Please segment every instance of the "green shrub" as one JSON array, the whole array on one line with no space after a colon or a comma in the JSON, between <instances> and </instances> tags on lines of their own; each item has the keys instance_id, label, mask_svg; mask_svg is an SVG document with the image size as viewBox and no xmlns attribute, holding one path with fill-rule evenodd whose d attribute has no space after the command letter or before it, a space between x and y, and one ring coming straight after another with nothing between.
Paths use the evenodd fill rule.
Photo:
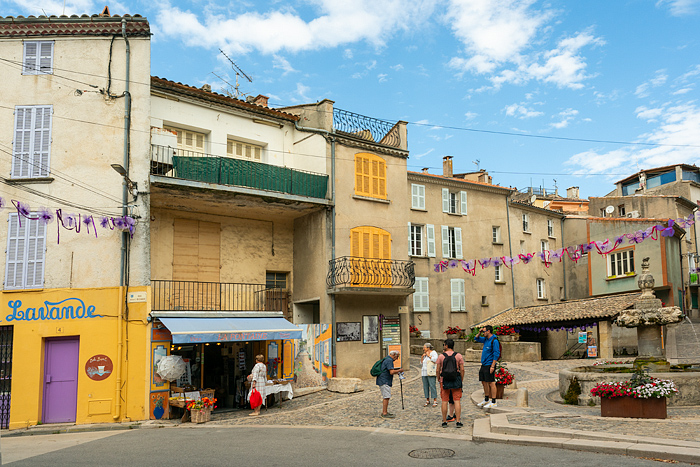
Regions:
<instances>
[{"instance_id":1,"label":"green shrub","mask_svg":"<svg viewBox=\"0 0 700 467\"><path fill-rule=\"evenodd\" d=\"M576 377L574 377L571 382L564 396L564 400L566 404L573 405L578 405L578 398L581 393L581 387Z\"/></svg>"}]
</instances>

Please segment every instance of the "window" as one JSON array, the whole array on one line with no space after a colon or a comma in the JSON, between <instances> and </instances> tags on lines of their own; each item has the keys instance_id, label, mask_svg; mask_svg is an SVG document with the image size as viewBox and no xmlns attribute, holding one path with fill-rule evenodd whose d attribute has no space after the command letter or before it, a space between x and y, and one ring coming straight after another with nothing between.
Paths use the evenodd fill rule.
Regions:
<instances>
[{"instance_id":1,"label":"window","mask_svg":"<svg viewBox=\"0 0 700 467\"><path fill-rule=\"evenodd\" d=\"M451 311L465 311L465 279L450 279L451 291Z\"/></svg>"},{"instance_id":2,"label":"window","mask_svg":"<svg viewBox=\"0 0 700 467\"><path fill-rule=\"evenodd\" d=\"M27 75L52 74L53 70L53 55L54 41L24 41L23 62L23 69L22 74Z\"/></svg>"},{"instance_id":3,"label":"window","mask_svg":"<svg viewBox=\"0 0 700 467\"><path fill-rule=\"evenodd\" d=\"M408 223L409 247L409 256L423 256L434 257L436 256L435 245L435 239L434 226L429 224L427 225L421 225Z\"/></svg>"},{"instance_id":4,"label":"window","mask_svg":"<svg viewBox=\"0 0 700 467\"><path fill-rule=\"evenodd\" d=\"M453 214L467 215L467 191L453 192L446 188L442 188L442 200L443 212Z\"/></svg>"},{"instance_id":5,"label":"window","mask_svg":"<svg viewBox=\"0 0 700 467\"><path fill-rule=\"evenodd\" d=\"M545 280L543 279L538 279L536 280L537 292L537 298L540 299L546 299L545 284Z\"/></svg>"},{"instance_id":6,"label":"window","mask_svg":"<svg viewBox=\"0 0 700 467\"><path fill-rule=\"evenodd\" d=\"M462 259L462 239L461 228L456 228L445 226L441 226L442 236L442 258L453 258Z\"/></svg>"},{"instance_id":7,"label":"window","mask_svg":"<svg viewBox=\"0 0 700 467\"><path fill-rule=\"evenodd\" d=\"M413 295L413 311L429 311L429 281L427 277L415 277L414 289L415 291Z\"/></svg>"},{"instance_id":8,"label":"window","mask_svg":"<svg viewBox=\"0 0 700 467\"><path fill-rule=\"evenodd\" d=\"M492 229L492 243L497 244L501 244L500 227L498 226L493 226Z\"/></svg>"},{"instance_id":9,"label":"window","mask_svg":"<svg viewBox=\"0 0 700 467\"><path fill-rule=\"evenodd\" d=\"M548 237L554 237L554 224L553 220L549 219L547 221L547 229Z\"/></svg>"},{"instance_id":10,"label":"window","mask_svg":"<svg viewBox=\"0 0 700 467\"><path fill-rule=\"evenodd\" d=\"M163 128L177 134L178 153L179 152L181 156L183 152L196 152L203 153L205 149L205 134L192 131L179 129L171 127L165 127Z\"/></svg>"},{"instance_id":11,"label":"window","mask_svg":"<svg viewBox=\"0 0 700 467\"><path fill-rule=\"evenodd\" d=\"M412 209L425 210L425 186L423 185L411 184L412 192Z\"/></svg>"},{"instance_id":12,"label":"window","mask_svg":"<svg viewBox=\"0 0 700 467\"><path fill-rule=\"evenodd\" d=\"M520 240L520 252L521 254L525 254L525 242L524 240Z\"/></svg>"},{"instance_id":13,"label":"window","mask_svg":"<svg viewBox=\"0 0 700 467\"><path fill-rule=\"evenodd\" d=\"M11 173L11 178L28 178L45 177L49 176L52 115L52 106L16 106L15 111L14 138L13 147L13 159Z\"/></svg>"},{"instance_id":14,"label":"window","mask_svg":"<svg viewBox=\"0 0 700 467\"><path fill-rule=\"evenodd\" d=\"M626 215L626 211L624 203L623 205L618 205L618 211L619 217L625 217Z\"/></svg>"},{"instance_id":15,"label":"window","mask_svg":"<svg viewBox=\"0 0 700 467\"><path fill-rule=\"evenodd\" d=\"M481 305L484 306L488 306L488 297L486 296L482 296L481 299Z\"/></svg>"},{"instance_id":16,"label":"window","mask_svg":"<svg viewBox=\"0 0 700 467\"><path fill-rule=\"evenodd\" d=\"M522 216L523 232L529 232L529 215L525 213L523 213Z\"/></svg>"},{"instance_id":17,"label":"window","mask_svg":"<svg viewBox=\"0 0 700 467\"><path fill-rule=\"evenodd\" d=\"M355 154L355 175L356 179L355 188L355 195L383 199L387 199L386 188L386 164L384 160L376 155L364 153Z\"/></svg>"},{"instance_id":18,"label":"window","mask_svg":"<svg viewBox=\"0 0 700 467\"><path fill-rule=\"evenodd\" d=\"M616 277L634 274L634 250L629 249L620 252L609 254L608 265L608 277Z\"/></svg>"},{"instance_id":19,"label":"window","mask_svg":"<svg viewBox=\"0 0 700 467\"><path fill-rule=\"evenodd\" d=\"M8 221L9 230L8 235L5 280L5 289L19 289L42 288L44 281L45 245L46 223L39 219L33 220L23 218L20 226L18 214L10 213Z\"/></svg>"},{"instance_id":20,"label":"window","mask_svg":"<svg viewBox=\"0 0 700 467\"><path fill-rule=\"evenodd\" d=\"M273 288L282 289L286 289L287 287L286 285L287 273L267 272L266 275L266 288L269 289Z\"/></svg>"},{"instance_id":21,"label":"window","mask_svg":"<svg viewBox=\"0 0 700 467\"><path fill-rule=\"evenodd\" d=\"M363 258L387 259L391 259L391 236L389 232L375 227L363 226L351 229L351 256Z\"/></svg>"},{"instance_id":22,"label":"window","mask_svg":"<svg viewBox=\"0 0 700 467\"><path fill-rule=\"evenodd\" d=\"M228 139L227 142L227 156L240 159L246 159L258 162L262 161L261 160L263 148L260 146Z\"/></svg>"},{"instance_id":23,"label":"window","mask_svg":"<svg viewBox=\"0 0 700 467\"><path fill-rule=\"evenodd\" d=\"M541 240L541 247L540 251L543 252L549 250L549 245L548 241L544 240Z\"/></svg>"},{"instance_id":24,"label":"window","mask_svg":"<svg viewBox=\"0 0 700 467\"><path fill-rule=\"evenodd\" d=\"M502 266L500 265L496 266L494 266L494 270L495 272L494 277L494 281L497 282L503 282L502 270Z\"/></svg>"}]
</instances>

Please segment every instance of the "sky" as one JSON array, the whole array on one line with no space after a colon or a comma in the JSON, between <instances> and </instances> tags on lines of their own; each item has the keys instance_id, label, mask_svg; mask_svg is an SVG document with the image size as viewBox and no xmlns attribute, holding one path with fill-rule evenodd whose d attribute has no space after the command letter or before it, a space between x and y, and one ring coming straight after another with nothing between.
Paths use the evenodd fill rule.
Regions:
<instances>
[{"instance_id":1,"label":"sky","mask_svg":"<svg viewBox=\"0 0 700 467\"><path fill-rule=\"evenodd\" d=\"M442 157L453 156L454 173L487 170L496 184L524 189L530 186L566 193L566 187L579 186L582 197L603 196L612 190L615 182L640 170L678 163L697 164L700 158L700 0L379 0L195 1L157 0L124 0L108 3L112 15L137 14L148 17L153 35L151 45L151 75L199 87L206 83L222 94L237 77L222 49L253 82L239 76L239 90L247 95L268 95L271 108L332 99L338 108L377 119L408 122L409 170L442 173ZM0 16L100 13L106 0L0 0Z\"/></svg>"}]
</instances>

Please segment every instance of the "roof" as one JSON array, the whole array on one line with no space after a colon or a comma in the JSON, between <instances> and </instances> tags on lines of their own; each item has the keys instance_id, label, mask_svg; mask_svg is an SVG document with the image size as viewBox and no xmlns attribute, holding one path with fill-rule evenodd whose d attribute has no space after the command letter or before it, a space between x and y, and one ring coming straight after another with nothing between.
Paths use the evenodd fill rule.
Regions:
<instances>
[{"instance_id":1,"label":"roof","mask_svg":"<svg viewBox=\"0 0 700 467\"><path fill-rule=\"evenodd\" d=\"M605 318L611 318L617 316L621 311L632 307L640 295L639 292L624 294L565 301L551 304L512 308L504 311L480 323L474 324L472 328L486 325L497 326L510 325L508 326L546 323L554 323L569 322Z\"/></svg>"},{"instance_id":2,"label":"roof","mask_svg":"<svg viewBox=\"0 0 700 467\"><path fill-rule=\"evenodd\" d=\"M63 15L59 16L0 17L0 37L39 37L62 36L110 36L122 34L121 20L126 20L126 27L127 35L131 37L139 36L150 37L151 33L149 24L146 18L139 15L109 16L91 15L74 15L68 16Z\"/></svg>"},{"instance_id":3,"label":"roof","mask_svg":"<svg viewBox=\"0 0 700 467\"><path fill-rule=\"evenodd\" d=\"M699 170L698 166L686 164L673 164L675 165L664 166L640 171L625 178L616 182L616 183L624 183L638 178L640 173L653 174L659 172L665 172L669 170L679 166L683 169L687 169L695 171Z\"/></svg>"},{"instance_id":4,"label":"roof","mask_svg":"<svg viewBox=\"0 0 700 467\"><path fill-rule=\"evenodd\" d=\"M166 79L153 76L151 78L151 89L171 92L176 94L185 95L209 102L213 102L222 105L254 112L265 116L278 118L294 122L299 120L299 116L277 110L271 108L230 97L214 92L205 90L177 82L170 81Z\"/></svg>"},{"instance_id":5,"label":"roof","mask_svg":"<svg viewBox=\"0 0 700 467\"><path fill-rule=\"evenodd\" d=\"M419 176L428 177L434 179L438 182L442 180L447 181L468 184L502 190L505 192L510 192L515 191L511 188L509 188L498 185L483 182L461 179L463 178L447 177L440 175L424 172L406 171L410 174Z\"/></svg>"},{"instance_id":6,"label":"roof","mask_svg":"<svg viewBox=\"0 0 700 467\"><path fill-rule=\"evenodd\" d=\"M510 205L514 207L521 208L529 210L537 211L548 215L552 215L560 217L567 217L564 213L550 209L533 205L529 203L515 200L510 200Z\"/></svg>"}]
</instances>

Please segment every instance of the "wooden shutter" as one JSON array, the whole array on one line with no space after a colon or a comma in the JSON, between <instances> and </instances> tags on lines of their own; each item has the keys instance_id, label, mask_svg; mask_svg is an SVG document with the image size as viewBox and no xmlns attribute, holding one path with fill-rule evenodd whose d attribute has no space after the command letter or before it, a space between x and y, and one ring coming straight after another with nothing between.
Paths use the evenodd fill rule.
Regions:
<instances>
[{"instance_id":1,"label":"wooden shutter","mask_svg":"<svg viewBox=\"0 0 700 467\"><path fill-rule=\"evenodd\" d=\"M386 163L380 157L370 154L355 154L355 192L357 195L377 198L386 199Z\"/></svg>"},{"instance_id":2,"label":"wooden shutter","mask_svg":"<svg viewBox=\"0 0 700 467\"><path fill-rule=\"evenodd\" d=\"M39 67L38 69L40 74L51 74L53 67L53 52L54 42L39 42L38 63Z\"/></svg>"},{"instance_id":3,"label":"wooden shutter","mask_svg":"<svg viewBox=\"0 0 700 467\"><path fill-rule=\"evenodd\" d=\"M442 227L441 225L442 241L442 257L444 258L448 258L450 257L449 253L449 231L448 227L443 225Z\"/></svg>"},{"instance_id":4,"label":"wooden shutter","mask_svg":"<svg viewBox=\"0 0 700 467\"><path fill-rule=\"evenodd\" d=\"M39 69L39 42L35 41L28 41L24 43L23 74L37 74Z\"/></svg>"},{"instance_id":5,"label":"wooden shutter","mask_svg":"<svg viewBox=\"0 0 700 467\"><path fill-rule=\"evenodd\" d=\"M428 257L436 257L435 233L434 225L428 224L426 227L426 233L427 253Z\"/></svg>"},{"instance_id":6,"label":"wooden shutter","mask_svg":"<svg viewBox=\"0 0 700 467\"><path fill-rule=\"evenodd\" d=\"M408 222L408 254L410 257L413 253L412 243L412 237L411 224L412 223Z\"/></svg>"},{"instance_id":7,"label":"wooden shutter","mask_svg":"<svg viewBox=\"0 0 700 467\"><path fill-rule=\"evenodd\" d=\"M26 232L27 230L27 219L19 226L18 214L10 213L8 219L8 238L6 258L5 289L18 289L24 287L25 279Z\"/></svg>"},{"instance_id":8,"label":"wooden shutter","mask_svg":"<svg viewBox=\"0 0 700 467\"><path fill-rule=\"evenodd\" d=\"M355 190L357 195L368 196L370 195L369 159L358 154L355 157L355 169L356 183Z\"/></svg>"},{"instance_id":9,"label":"wooden shutter","mask_svg":"<svg viewBox=\"0 0 700 467\"><path fill-rule=\"evenodd\" d=\"M455 258L460 259L464 258L463 257L462 246L462 239L461 228L454 228L455 242Z\"/></svg>"},{"instance_id":10,"label":"wooden shutter","mask_svg":"<svg viewBox=\"0 0 700 467\"><path fill-rule=\"evenodd\" d=\"M173 233L173 281L183 281L175 287L173 294L173 309L213 310L220 308L220 224L187 219L175 219ZM240 303L255 304L255 297L227 297L228 300L234 300Z\"/></svg>"},{"instance_id":11,"label":"wooden shutter","mask_svg":"<svg viewBox=\"0 0 700 467\"><path fill-rule=\"evenodd\" d=\"M465 191L460 191L460 203L461 205L460 210L460 214L465 215L467 215L467 192Z\"/></svg>"},{"instance_id":12,"label":"wooden shutter","mask_svg":"<svg viewBox=\"0 0 700 467\"><path fill-rule=\"evenodd\" d=\"M428 278L416 278L414 286L415 292L413 295L413 305L414 311L429 311L429 282Z\"/></svg>"},{"instance_id":13,"label":"wooden shutter","mask_svg":"<svg viewBox=\"0 0 700 467\"><path fill-rule=\"evenodd\" d=\"M451 279L450 283L451 287L451 311L464 311L464 279Z\"/></svg>"},{"instance_id":14,"label":"wooden shutter","mask_svg":"<svg viewBox=\"0 0 700 467\"><path fill-rule=\"evenodd\" d=\"M52 106L17 106L15 112L15 121L13 151L13 160L11 178L45 177L49 175L51 135Z\"/></svg>"},{"instance_id":15,"label":"wooden shutter","mask_svg":"<svg viewBox=\"0 0 700 467\"><path fill-rule=\"evenodd\" d=\"M15 114L15 123L13 149L13 159L11 175L12 178L24 178L29 177L31 156L32 131L33 107L16 107Z\"/></svg>"},{"instance_id":16,"label":"wooden shutter","mask_svg":"<svg viewBox=\"0 0 700 467\"><path fill-rule=\"evenodd\" d=\"M442 208L443 212L449 213L450 211L450 206L449 191L447 188L443 188L442 191Z\"/></svg>"},{"instance_id":17,"label":"wooden shutter","mask_svg":"<svg viewBox=\"0 0 700 467\"><path fill-rule=\"evenodd\" d=\"M26 274L25 275L26 281L24 285L25 288L43 288L44 282L45 249L46 223L39 219L35 220L24 219L22 223L24 228L25 220L27 224Z\"/></svg>"},{"instance_id":18,"label":"wooden shutter","mask_svg":"<svg viewBox=\"0 0 700 467\"><path fill-rule=\"evenodd\" d=\"M51 119L52 107L35 107L34 112L32 156L32 163L30 170L32 177L47 177L49 174L51 131Z\"/></svg>"}]
</instances>

